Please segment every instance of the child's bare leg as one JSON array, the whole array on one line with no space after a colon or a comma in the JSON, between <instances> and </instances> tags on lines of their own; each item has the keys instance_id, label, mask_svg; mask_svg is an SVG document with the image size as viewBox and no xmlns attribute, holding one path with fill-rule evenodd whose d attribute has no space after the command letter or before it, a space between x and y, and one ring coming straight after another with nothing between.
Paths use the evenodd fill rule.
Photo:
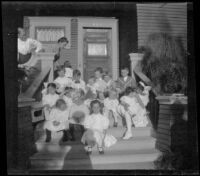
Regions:
<instances>
[{"instance_id":1,"label":"child's bare leg","mask_svg":"<svg viewBox=\"0 0 200 176\"><path fill-rule=\"evenodd\" d=\"M132 125L131 116L127 113L125 113L125 117L127 128L127 130L125 136L124 135L123 139L128 139L132 137L132 130L131 129Z\"/></svg>"},{"instance_id":2,"label":"child's bare leg","mask_svg":"<svg viewBox=\"0 0 200 176\"><path fill-rule=\"evenodd\" d=\"M99 134L98 138L96 142L97 142L97 146L98 148L99 154L104 154L103 145L103 136L104 138L103 134Z\"/></svg>"},{"instance_id":3,"label":"child's bare leg","mask_svg":"<svg viewBox=\"0 0 200 176\"><path fill-rule=\"evenodd\" d=\"M117 113L116 113L112 111L111 110L112 115L114 118L114 127L117 127L118 125L118 120Z\"/></svg>"}]
</instances>

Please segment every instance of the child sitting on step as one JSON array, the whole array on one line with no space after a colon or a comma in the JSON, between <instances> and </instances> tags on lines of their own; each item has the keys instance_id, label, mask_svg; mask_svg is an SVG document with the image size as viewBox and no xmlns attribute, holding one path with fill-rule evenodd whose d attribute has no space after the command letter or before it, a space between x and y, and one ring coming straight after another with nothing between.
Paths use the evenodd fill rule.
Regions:
<instances>
[{"instance_id":1,"label":"child sitting on step","mask_svg":"<svg viewBox=\"0 0 200 176\"><path fill-rule=\"evenodd\" d=\"M60 95L56 94L56 84L52 83L50 83L48 84L46 89L45 90L44 88L45 92L44 94L43 92L42 103L44 107L43 111L44 110L45 119L48 120L50 112L51 112L51 110L54 106L56 102L59 98L59 96Z\"/></svg>"},{"instance_id":2,"label":"child sitting on step","mask_svg":"<svg viewBox=\"0 0 200 176\"><path fill-rule=\"evenodd\" d=\"M69 87L66 87L64 92L60 94L60 98L64 99L68 107L69 109L73 103L72 98L73 90L74 92L73 88Z\"/></svg>"},{"instance_id":3,"label":"child sitting on step","mask_svg":"<svg viewBox=\"0 0 200 176\"><path fill-rule=\"evenodd\" d=\"M75 89L80 89L84 90L85 94L86 92L85 83L81 78L81 72L77 69L73 71L72 88L73 87Z\"/></svg>"},{"instance_id":4,"label":"child sitting on step","mask_svg":"<svg viewBox=\"0 0 200 176\"><path fill-rule=\"evenodd\" d=\"M54 81L55 84L56 82L57 89L57 93L60 94L64 91L65 87L71 87L72 85L72 80L69 78L65 76L65 68L64 66L60 66L57 68L58 76Z\"/></svg>"},{"instance_id":5,"label":"child sitting on step","mask_svg":"<svg viewBox=\"0 0 200 176\"><path fill-rule=\"evenodd\" d=\"M64 142L68 140L68 135L69 123L68 119L69 115L69 110L64 100L62 99L58 99L56 102L55 109L54 107L50 113L48 120L47 119L44 125L44 129L46 130L46 142L50 142L51 140L51 133L54 132L63 131L63 136L62 141Z\"/></svg>"},{"instance_id":6,"label":"child sitting on step","mask_svg":"<svg viewBox=\"0 0 200 176\"><path fill-rule=\"evenodd\" d=\"M95 82L95 78L96 77L92 76L88 79L88 82L86 86L86 91L88 91L86 92L91 91L91 93L96 94L97 92L96 93Z\"/></svg>"},{"instance_id":7,"label":"child sitting on step","mask_svg":"<svg viewBox=\"0 0 200 176\"><path fill-rule=\"evenodd\" d=\"M113 82L114 82L111 76L108 72L105 72L104 76L103 77L103 78L106 83L106 87L104 91L105 96L107 97L108 95L109 89L110 91L113 87Z\"/></svg>"},{"instance_id":8,"label":"child sitting on step","mask_svg":"<svg viewBox=\"0 0 200 176\"><path fill-rule=\"evenodd\" d=\"M86 130L81 140L84 145L85 143L88 147L87 150L87 154L91 154L92 152L92 147L96 144L99 151L99 154L104 154L103 145L104 138L106 133L105 134L105 130L109 127L109 119L102 114L102 110L101 103L97 100L95 100L91 102L91 109L92 111L90 115L88 116L87 117L84 122L84 126Z\"/></svg>"},{"instance_id":9,"label":"child sitting on step","mask_svg":"<svg viewBox=\"0 0 200 176\"><path fill-rule=\"evenodd\" d=\"M75 130L78 129L81 134L81 138L82 137L84 130L83 123L86 117L87 116L88 116L90 112L88 107L84 103L84 98L85 94L83 90L81 89L76 89L74 93L73 94L73 103L71 107L70 106L69 114L69 118L70 124L69 123L70 133L71 134L72 138L71 140L74 141L76 140Z\"/></svg>"},{"instance_id":10,"label":"child sitting on step","mask_svg":"<svg viewBox=\"0 0 200 176\"><path fill-rule=\"evenodd\" d=\"M104 106L107 111L109 119L111 118L109 117L114 118L114 125L112 126L117 127L118 125L118 108L119 104L117 90L113 89L112 89L108 91L109 96L104 100Z\"/></svg>"},{"instance_id":11,"label":"child sitting on step","mask_svg":"<svg viewBox=\"0 0 200 176\"><path fill-rule=\"evenodd\" d=\"M103 79L102 76L103 78L103 69L101 67L97 67L95 70L95 82L94 86L97 91L100 92L104 92L106 88L106 83Z\"/></svg>"},{"instance_id":12,"label":"child sitting on step","mask_svg":"<svg viewBox=\"0 0 200 176\"><path fill-rule=\"evenodd\" d=\"M73 70L69 61L65 61L64 63L65 71L65 76L71 79L72 79L73 75Z\"/></svg>"},{"instance_id":13,"label":"child sitting on step","mask_svg":"<svg viewBox=\"0 0 200 176\"><path fill-rule=\"evenodd\" d=\"M149 122L147 120L143 118L143 114L146 113L144 103L143 105L142 101L136 92L136 89L131 87L127 87L125 91L125 95L120 98L120 105L118 109L119 114L123 117L125 117L126 124L127 126L127 130L123 139L128 139L132 137L132 130L131 132L132 120L136 128L137 127L141 125L141 121L144 125L145 124Z\"/></svg>"}]
</instances>

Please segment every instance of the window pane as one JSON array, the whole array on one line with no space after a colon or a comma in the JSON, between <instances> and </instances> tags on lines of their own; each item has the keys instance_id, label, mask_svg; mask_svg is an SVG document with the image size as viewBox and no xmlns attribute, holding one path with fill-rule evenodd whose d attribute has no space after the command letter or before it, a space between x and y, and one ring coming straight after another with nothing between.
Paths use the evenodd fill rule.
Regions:
<instances>
[{"instance_id":1,"label":"window pane","mask_svg":"<svg viewBox=\"0 0 200 176\"><path fill-rule=\"evenodd\" d=\"M89 43L88 46L88 55L91 56L107 56L107 49L106 44L101 44Z\"/></svg>"}]
</instances>

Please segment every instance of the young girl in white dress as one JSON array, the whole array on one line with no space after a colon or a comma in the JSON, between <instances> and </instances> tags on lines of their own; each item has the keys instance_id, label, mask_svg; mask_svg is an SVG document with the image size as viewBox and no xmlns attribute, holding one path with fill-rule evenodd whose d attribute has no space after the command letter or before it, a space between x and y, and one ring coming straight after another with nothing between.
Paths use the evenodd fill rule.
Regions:
<instances>
[{"instance_id":1,"label":"young girl in white dress","mask_svg":"<svg viewBox=\"0 0 200 176\"><path fill-rule=\"evenodd\" d=\"M114 118L114 125L112 126L117 127L118 125L118 108L119 104L117 90L113 89L112 89L108 91L109 96L104 100L104 106L107 111L109 119L110 117L113 118Z\"/></svg>"},{"instance_id":2,"label":"young girl in white dress","mask_svg":"<svg viewBox=\"0 0 200 176\"><path fill-rule=\"evenodd\" d=\"M56 102L59 98L59 96L60 95L56 94L56 84L52 83L50 83L47 85L47 89L43 89L47 91L44 91L42 99L42 103L44 107L43 111L44 110L45 119L48 120L51 109L53 108Z\"/></svg>"},{"instance_id":3,"label":"young girl in white dress","mask_svg":"<svg viewBox=\"0 0 200 176\"><path fill-rule=\"evenodd\" d=\"M135 126L136 127L145 126L149 123L148 122L146 118L144 118L144 114L146 114L146 110L144 105L138 94L136 92L135 88L129 87L127 87L125 91L125 95L120 98L120 105L118 109L119 114L125 117L126 124L127 126L127 130L123 139L128 139L132 137L132 133L131 129L132 125L132 120Z\"/></svg>"},{"instance_id":4,"label":"young girl in white dress","mask_svg":"<svg viewBox=\"0 0 200 176\"><path fill-rule=\"evenodd\" d=\"M63 136L62 141L64 142L68 140L68 135L69 123L68 119L69 115L69 109L68 109L66 104L64 100L62 99L58 99L56 102L56 103L55 107L51 110L48 120L45 121L44 128L46 131L46 142L50 142L51 140L51 133L54 132L63 131Z\"/></svg>"},{"instance_id":5,"label":"young girl in white dress","mask_svg":"<svg viewBox=\"0 0 200 176\"><path fill-rule=\"evenodd\" d=\"M65 87L71 87L72 85L72 80L69 78L65 76L65 67L63 66L59 66L57 70L58 74L58 77L54 80L54 84L55 82L57 87L57 92L60 94L64 91Z\"/></svg>"},{"instance_id":6,"label":"young girl in white dress","mask_svg":"<svg viewBox=\"0 0 200 176\"><path fill-rule=\"evenodd\" d=\"M97 100L95 100L91 102L91 107L92 111L90 115L86 118L84 122L84 126L86 130L82 138L82 143L87 145L87 153L90 154L92 153L92 147L96 145L97 143L97 147L99 151L99 154L104 154L103 145L104 138L106 134L105 131L109 126L109 121L107 117L102 114L102 111L100 102Z\"/></svg>"}]
</instances>

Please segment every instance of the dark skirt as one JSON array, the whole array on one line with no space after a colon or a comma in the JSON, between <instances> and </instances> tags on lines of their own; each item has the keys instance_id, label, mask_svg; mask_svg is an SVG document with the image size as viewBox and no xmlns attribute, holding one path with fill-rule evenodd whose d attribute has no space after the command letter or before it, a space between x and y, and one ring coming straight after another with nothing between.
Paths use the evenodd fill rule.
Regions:
<instances>
[{"instance_id":1,"label":"dark skirt","mask_svg":"<svg viewBox=\"0 0 200 176\"><path fill-rule=\"evenodd\" d=\"M21 64L23 64L29 61L32 55L33 54L29 53L25 55L19 53L19 59L18 63Z\"/></svg>"}]
</instances>

